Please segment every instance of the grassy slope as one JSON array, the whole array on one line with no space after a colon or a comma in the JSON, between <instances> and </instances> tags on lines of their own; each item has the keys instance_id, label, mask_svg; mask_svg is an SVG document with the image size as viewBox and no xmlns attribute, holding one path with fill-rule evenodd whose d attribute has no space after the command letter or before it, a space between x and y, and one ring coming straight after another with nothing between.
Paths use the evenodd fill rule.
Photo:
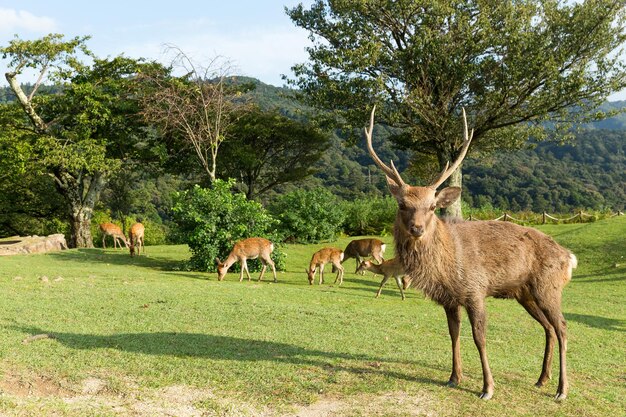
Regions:
<instances>
[{"instance_id":1,"label":"grassy slope","mask_svg":"<svg viewBox=\"0 0 626 417\"><path fill-rule=\"evenodd\" d=\"M0 412L87 414L130 414L129 397L136 399L167 386L191 386L214 394L192 402L195 408L222 414L236 414L242 411L233 404L249 404L248 413L281 414L299 406L332 399L343 401L401 392L419 400L420 409L416 412L415 403L384 405L375 415L421 413L440 415L577 415L594 416L623 414L626 316L624 301L626 293L626 216L590 224L551 226L543 229L579 256L579 267L564 293L563 309L569 325L568 363L571 393L563 405L552 402L556 380L540 391L532 386L540 372L544 332L515 301L488 299L488 351L497 389L493 401L481 402L476 396L482 386L480 363L465 316L461 335L465 379L457 390L442 386L450 372L450 349L444 310L412 290L404 303L391 279L379 299L373 299L380 277L353 275L354 260L348 261L346 279L342 287L334 286L329 272L324 286L308 286L304 270L314 250L325 245L288 245L287 272L279 273L279 283L239 283L237 274L229 274L225 282L217 282L214 275L175 271L176 262L188 256L184 247L147 247L148 256L135 259L114 250L73 250L55 254L0 258L0 366L5 374L0 397ZM77 397L90 377L106 382L106 388L99 394L116 401L66 401L60 397ZM28 397L6 388L11 380L25 387L42 380L57 388ZM357 402L339 414L374 415L366 402ZM21 343L29 334L52 333L57 339ZM331 245L343 248L350 239L343 239ZM558 374L558 360L554 360L554 379ZM48 276L47 284L38 278Z\"/></svg>"}]
</instances>

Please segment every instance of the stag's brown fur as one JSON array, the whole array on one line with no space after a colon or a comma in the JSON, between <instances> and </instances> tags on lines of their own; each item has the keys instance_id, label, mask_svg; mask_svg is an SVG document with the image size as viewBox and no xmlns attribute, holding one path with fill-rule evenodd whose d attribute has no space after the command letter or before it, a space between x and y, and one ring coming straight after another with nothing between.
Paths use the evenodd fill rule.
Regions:
<instances>
[{"instance_id":1,"label":"stag's brown fur","mask_svg":"<svg viewBox=\"0 0 626 417\"><path fill-rule=\"evenodd\" d=\"M448 384L454 386L462 379L460 351L460 324L461 306L466 309L471 323L473 338L479 352L483 373L483 387L480 398L490 399L494 391L494 383L486 353L486 316L484 302L485 297L515 298L544 329L546 341L542 371L536 385L543 386L551 376L551 364L555 338L559 344L560 371L556 399L561 400L567 397L568 383L566 368L567 337L565 320L561 312L562 291L577 264L576 257L548 236L534 229L504 222L488 221L467 222L441 220L435 214L435 209L447 207L460 197L461 189L454 186L435 191L459 166L470 144L472 135L468 133L464 112L465 138L459 157L450 167L446 167L433 184L423 187L406 185L392 163L390 168L379 159L372 147L372 138L374 111L371 112L370 127L366 131L368 149L375 162L386 174L390 190L399 206L394 227L394 238L397 255L411 281L411 285L420 289L429 297L443 306L446 313L452 345L452 371Z\"/></svg>"}]
</instances>

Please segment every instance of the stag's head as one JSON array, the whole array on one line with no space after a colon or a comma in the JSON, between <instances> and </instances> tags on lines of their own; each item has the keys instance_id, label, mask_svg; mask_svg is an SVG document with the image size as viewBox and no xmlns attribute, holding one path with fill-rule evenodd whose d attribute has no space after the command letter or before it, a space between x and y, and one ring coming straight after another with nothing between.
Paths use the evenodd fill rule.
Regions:
<instances>
[{"instance_id":1,"label":"stag's head","mask_svg":"<svg viewBox=\"0 0 626 417\"><path fill-rule=\"evenodd\" d=\"M463 160L467 151L472 138L473 132L468 132L466 116L463 109L464 131L464 142L459 156L452 165L448 164L432 184L425 186L411 186L404 182L392 161L390 167L383 163L374 151L372 144L372 135L374 123L375 106L372 110L369 127L365 129L368 149L374 161L381 169L385 173L390 191L397 201L399 207L396 224L406 236L417 240L425 238L433 231L433 225L436 221L435 209L447 207L459 198L462 190L458 187L448 187L437 191L438 187L456 170Z\"/></svg>"}]
</instances>

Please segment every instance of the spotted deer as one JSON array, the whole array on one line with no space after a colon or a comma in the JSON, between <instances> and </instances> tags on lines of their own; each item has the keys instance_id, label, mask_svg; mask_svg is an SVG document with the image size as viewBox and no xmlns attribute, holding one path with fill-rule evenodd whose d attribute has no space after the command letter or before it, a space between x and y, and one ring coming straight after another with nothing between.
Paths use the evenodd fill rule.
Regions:
<instances>
[{"instance_id":1,"label":"spotted deer","mask_svg":"<svg viewBox=\"0 0 626 417\"><path fill-rule=\"evenodd\" d=\"M144 233L145 229L142 223L136 223L131 226L129 236L129 241L130 257L135 256L135 250L138 256L143 249L145 254L144 241Z\"/></svg>"},{"instance_id":2,"label":"spotted deer","mask_svg":"<svg viewBox=\"0 0 626 417\"><path fill-rule=\"evenodd\" d=\"M462 306L467 311L475 344L478 350L482 366L483 386L480 398L487 400L494 394L494 382L486 354L486 330L485 297L515 298L532 317L543 326L546 339L542 370L536 385L541 388L551 377L551 363L556 338L559 346L560 373L555 399L559 401L567 398L568 382L566 370L566 353L567 347L566 322L561 311L562 290L570 280L577 261L575 255L555 242L552 238L535 229L499 221L464 221L437 218L435 209L447 207L460 197L460 187L449 187L438 190L447 178L461 165L472 139L473 133L469 133L465 113L463 109L464 139L459 156L452 165L447 165L434 182L426 186L412 186L405 183L392 162L390 167L382 162L372 147L372 136L375 109L371 113L369 127L365 129L368 151L377 165L386 174L389 190L398 202L398 209L394 227L394 237L396 252L408 276L412 279L411 286L419 288L429 297L444 307L452 344L452 372L447 385L454 386L460 383L462 376L459 338Z\"/></svg>"},{"instance_id":3,"label":"spotted deer","mask_svg":"<svg viewBox=\"0 0 626 417\"><path fill-rule=\"evenodd\" d=\"M228 270L234 263L241 262L240 280L238 281L243 282L243 273L245 272L250 282L251 279L247 264L247 259L255 259L259 258L263 266L258 281L262 280L268 264L271 266L275 283L277 280L275 265L271 258L271 254L274 249L274 244L270 241L263 238L254 237L246 239L237 242L228 256L223 263L217 257L216 259L219 282L223 280Z\"/></svg>"},{"instance_id":4,"label":"spotted deer","mask_svg":"<svg viewBox=\"0 0 626 417\"><path fill-rule=\"evenodd\" d=\"M371 256L379 263L385 261L383 257L386 246L380 239L358 239L350 242L344 251L344 258L342 263L351 258L356 258L356 271L359 267L364 258Z\"/></svg>"},{"instance_id":5,"label":"spotted deer","mask_svg":"<svg viewBox=\"0 0 626 417\"><path fill-rule=\"evenodd\" d=\"M369 271L383 276L380 286L376 294L375 298L379 297L385 284L390 277L394 277L401 294L402 300L405 300L405 296L403 282L402 280L405 275L404 269L398 258L393 258L393 259L384 261L380 264L376 264L368 260L362 262L358 268L357 273Z\"/></svg>"},{"instance_id":6,"label":"spotted deer","mask_svg":"<svg viewBox=\"0 0 626 417\"><path fill-rule=\"evenodd\" d=\"M99 226L102 233L102 245L105 250L106 246L105 240L107 236L112 236L114 244L114 248L117 249L118 245L121 250L122 248L121 244L119 244L119 239L125 244L126 248L129 248L129 244L125 236L120 227L110 222L102 223Z\"/></svg>"},{"instance_id":7,"label":"spotted deer","mask_svg":"<svg viewBox=\"0 0 626 417\"><path fill-rule=\"evenodd\" d=\"M339 284L340 286L343 282L344 269L341 263L344 258L344 252L337 248L326 247L313 254L309 268L305 270L308 276L308 281L311 286L314 282L316 273L319 268L319 285L323 284L323 273L325 264L330 263L333 265L333 269L337 269L337 275L335 280L335 284L339 279Z\"/></svg>"}]
</instances>

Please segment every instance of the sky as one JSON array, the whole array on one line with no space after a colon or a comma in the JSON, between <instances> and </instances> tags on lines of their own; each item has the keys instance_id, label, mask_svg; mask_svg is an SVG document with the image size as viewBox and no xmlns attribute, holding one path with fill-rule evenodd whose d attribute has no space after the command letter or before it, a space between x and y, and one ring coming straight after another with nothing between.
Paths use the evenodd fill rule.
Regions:
<instances>
[{"instance_id":1,"label":"sky","mask_svg":"<svg viewBox=\"0 0 626 417\"><path fill-rule=\"evenodd\" d=\"M117 0L89 1L0 0L0 45L6 45L16 34L22 39L36 39L50 33L62 33L67 40L77 36L91 35L87 45L99 58L123 54L129 57L155 59L168 64L170 55L164 53L165 45L173 45L179 48L199 64L208 65L212 59L219 56L229 60L237 74L255 77L266 83L278 86L284 85L281 74L292 75L290 68L297 63L305 62L308 56L304 48L310 45L307 32L295 26L284 12L284 6L292 7L302 2L307 7L313 0L227 0L121 1ZM4 74L6 67L0 63L0 71ZM0 85L7 82L1 76Z\"/></svg>"},{"instance_id":2,"label":"sky","mask_svg":"<svg viewBox=\"0 0 626 417\"><path fill-rule=\"evenodd\" d=\"M291 68L294 64L306 62L308 57L305 48L311 45L306 31L295 26L284 12L285 6L290 8L300 3L309 6L314 0L177 0L163 1L125 0L86 1L66 0L0 0L0 45L6 45L16 33L21 39L35 39L50 33L61 33L68 39L77 36L91 35L87 45L99 58L116 56L122 54L134 58L142 57L168 63L171 56L165 53L166 45L172 45L179 48L199 64L207 65L216 57L227 58L234 67L232 73L254 77L268 84L283 86L282 74L292 76ZM609 100L626 100L626 90L609 96ZM0 73L4 74L6 67L0 61ZM6 85L5 77L0 77L0 85Z\"/></svg>"}]
</instances>

